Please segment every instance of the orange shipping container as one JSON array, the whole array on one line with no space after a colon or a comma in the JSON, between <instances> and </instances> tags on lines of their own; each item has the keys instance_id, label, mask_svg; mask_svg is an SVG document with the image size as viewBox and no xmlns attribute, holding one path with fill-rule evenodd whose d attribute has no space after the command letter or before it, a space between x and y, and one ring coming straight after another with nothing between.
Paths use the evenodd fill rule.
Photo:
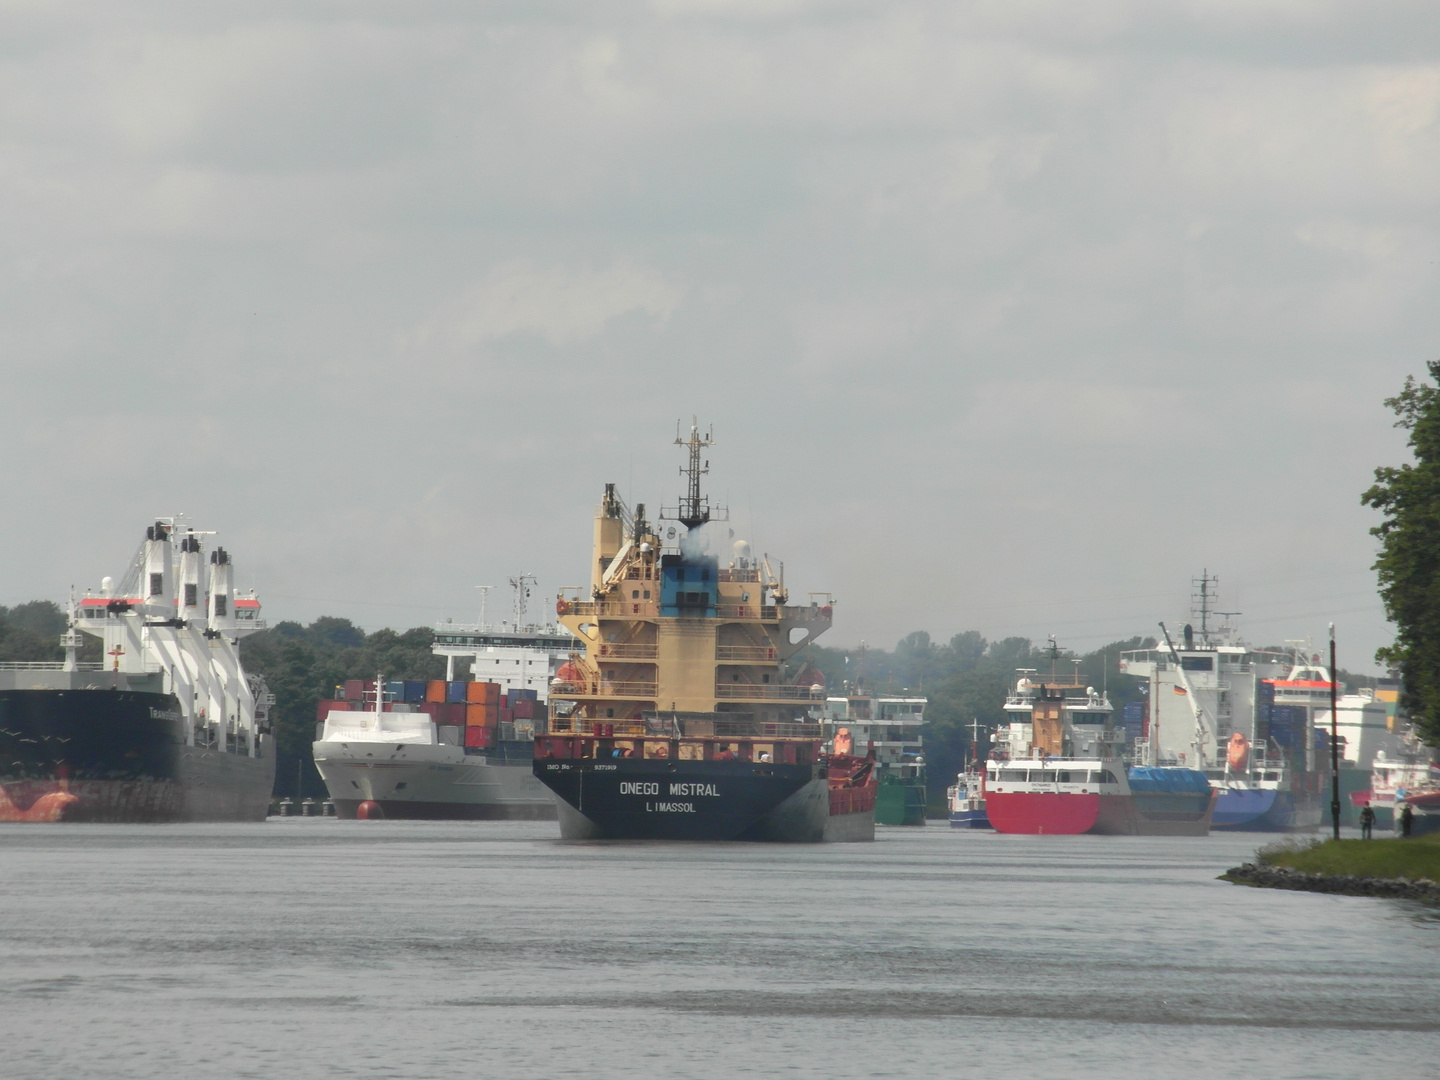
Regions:
<instances>
[{"instance_id":1,"label":"orange shipping container","mask_svg":"<svg viewBox=\"0 0 1440 1080\"><path fill-rule=\"evenodd\" d=\"M466 727L494 727L498 721L498 705L471 704L466 707Z\"/></svg>"},{"instance_id":2,"label":"orange shipping container","mask_svg":"<svg viewBox=\"0 0 1440 1080\"><path fill-rule=\"evenodd\" d=\"M447 683L443 680L428 680L426 690L425 701L443 703L447 701Z\"/></svg>"},{"instance_id":3,"label":"orange shipping container","mask_svg":"<svg viewBox=\"0 0 1440 1080\"><path fill-rule=\"evenodd\" d=\"M499 683L483 682L469 682L467 686L467 701L472 704L498 705L500 697L500 687Z\"/></svg>"}]
</instances>

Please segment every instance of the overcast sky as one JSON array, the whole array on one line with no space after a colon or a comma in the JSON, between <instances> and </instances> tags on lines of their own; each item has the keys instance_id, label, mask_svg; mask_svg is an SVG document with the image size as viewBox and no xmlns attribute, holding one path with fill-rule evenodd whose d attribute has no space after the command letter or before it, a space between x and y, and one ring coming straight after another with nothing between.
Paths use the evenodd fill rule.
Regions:
<instances>
[{"instance_id":1,"label":"overcast sky","mask_svg":"<svg viewBox=\"0 0 1440 1080\"><path fill-rule=\"evenodd\" d=\"M852 2L761 0L74 4L0 2L0 359L4 372L0 604L49 597L121 572L150 518L182 512L219 534L273 619L345 615L370 629L476 617L476 590L525 570L540 577L531 612L549 609L556 586L586 580L594 508L606 481L653 508L678 492L677 418L715 426L709 485L741 538L783 560L793 596L830 589L839 602L828 644L890 646L905 632L1049 635L1081 651L1187 616L1191 579L1208 568L1252 642L1315 637L1337 622L1343 665L1361 671L1389 634L1373 586L1374 514L1358 503L1376 465L1405 461L1404 439L1381 402L1440 353L1440 44L1433 2L1372 5L1307 0Z\"/></svg>"}]
</instances>

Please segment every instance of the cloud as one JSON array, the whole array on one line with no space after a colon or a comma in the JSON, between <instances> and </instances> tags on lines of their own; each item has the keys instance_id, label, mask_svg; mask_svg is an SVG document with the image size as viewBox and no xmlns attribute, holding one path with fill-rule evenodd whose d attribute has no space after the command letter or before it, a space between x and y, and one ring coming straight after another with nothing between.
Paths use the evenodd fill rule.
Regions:
<instances>
[{"instance_id":1,"label":"cloud","mask_svg":"<svg viewBox=\"0 0 1440 1080\"><path fill-rule=\"evenodd\" d=\"M413 343L417 349L433 345L464 351L517 334L535 334L553 345L567 345L597 337L613 319L636 312L662 324L680 304L685 291L652 270L622 259L602 271L572 271L557 267L539 267L525 260L498 266L415 331Z\"/></svg>"}]
</instances>

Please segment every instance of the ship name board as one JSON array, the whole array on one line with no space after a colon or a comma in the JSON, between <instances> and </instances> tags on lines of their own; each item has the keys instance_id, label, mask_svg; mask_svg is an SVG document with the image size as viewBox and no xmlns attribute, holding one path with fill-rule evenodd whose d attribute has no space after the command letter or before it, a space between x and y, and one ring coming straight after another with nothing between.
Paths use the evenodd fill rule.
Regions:
<instances>
[{"instance_id":1,"label":"ship name board","mask_svg":"<svg viewBox=\"0 0 1440 1080\"><path fill-rule=\"evenodd\" d=\"M672 796L703 796L718 797L718 792L715 784L678 782L671 782L669 786L668 794Z\"/></svg>"},{"instance_id":2,"label":"ship name board","mask_svg":"<svg viewBox=\"0 0 1440 1080\"><path fill-rule=\"evenodd\" d=\"M668 812L695 813L695 807L693 803L683 802L658 802L654 803L646 802L646 812Z\"/></svg>"},{"instance_id":3,"label":"ship name board","mask_svg":"<svg viewBox=\"0 0 1440 1080\"><path fill-rule=\"evenodd\" d=\"M659 795L660 785L656 782L626 782L622 781L619 786L619 792L623 795Z\"/></svg>"}]
</instances>

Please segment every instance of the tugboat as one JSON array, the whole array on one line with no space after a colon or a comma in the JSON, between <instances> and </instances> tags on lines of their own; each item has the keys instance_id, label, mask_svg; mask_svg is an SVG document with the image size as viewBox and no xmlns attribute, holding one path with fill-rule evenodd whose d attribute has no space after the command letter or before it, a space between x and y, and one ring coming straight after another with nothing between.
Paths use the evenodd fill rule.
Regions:
<instances>
[{"instance_id":1,"label":"tugboat","mask_svg":"<svg viewBox=\"0 0 1440 1080\"><path fill-rule=\"evenodd\" d=\"M685 530L651 524L641 503L631 512L608 483L597 514L588 597L561 590L556 616L586 647L561 668L552 684L546 730L535 735L533 773L556 797L562 838L789 841L858 841L874 839L875 757L826 750L819 714L824 706L824 686L784 681L782 664L831 626L834 611L829 597L791 606L782 575L774 574L768 557L753 558L748 543L736 541L726 566L707 550L706 524L724 517L701 492L702 454L714 441L692 424L688 440L675 439L688 450L687 489L677 508L661 514Z\"/></svg>"},{"instance_id":2,"label":"tugboat","mask_svg":"<svg viewBox=\"0 0 1440 1080\"><path fill-rule=\"evenodd\" d=\"M274 700L261 677L244 673L239 660L238 639L263 628L258 598L235 592L229 553L217 546L205 559L201 532L178 528L174 520L161 520L146 529L146 537L119 588L106 576L98 593L70 599L64 662L0 665L0 822L101 822L260 821L266 817L276 764L267 713ZM101 638L108 664L78 661L84 634Z\"/></svg>"},{"instance_id":3,"label":"tugboat","mask_svg":"<svg viewBox=\"0 0 1440 1080\"><path fill-rule=\"evenodd\" d=\"M986 809L985 792L985 771L980 757L979 718L972 720L972 758L964 771L958 774L956 784L947 790L947 803L950 825L955 828L987 829L991 827Z\"/></svg>"}]
</instances>

